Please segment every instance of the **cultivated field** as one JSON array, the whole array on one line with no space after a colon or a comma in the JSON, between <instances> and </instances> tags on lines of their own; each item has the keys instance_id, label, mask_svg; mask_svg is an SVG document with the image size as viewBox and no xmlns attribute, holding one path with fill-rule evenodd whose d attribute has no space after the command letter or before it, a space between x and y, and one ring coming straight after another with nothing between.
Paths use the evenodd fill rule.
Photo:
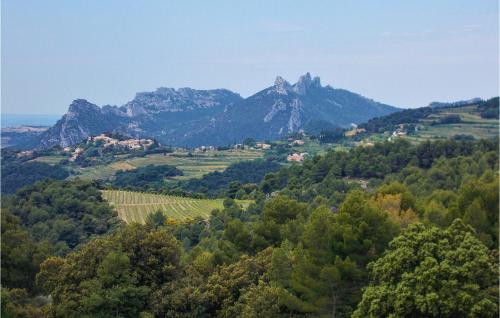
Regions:
<instances>
[{"instance_id":1,"label":"cultivated field","mask_svg":"<svg viewBox=\"0 0 500 318\"><path fill-rule=\"evenodd\" d=\"M498 119L486 119L482 118L476 113L474 113L475 109L473 105L469 107L462 107L458 108L444 109L438 114L432 115L420 122L424 125L415 136L407 137L417 141L447 138L451 138L457 135L470 135L477 139L486 138L492 138L498 136L499 130ZM433 125L428 124L431 122L452 114L459 115L461 119L460 123L453 124Z\"/></svg>"},{"instance_id":2,"label":"cultivated field","mask_svg":"<svg viewBox=\"0 0 500 318\"><path fill-rule=\"evenodd\" d=\"M459 135L467 135L476 138L474 139L493 138L499 135L499 123L497 119L489 119L481 118L476 105L469 106L450 108L443 108L425 118L419 120L418 125L418 132L402 137L412 142L417 143L429 140L449 139ZM392 135L392 130L385 133L371 134L364 142L380 142L388 139ZM440 119L452 115L457 115L461 118L459 123L436 124Z\"/></svg>"},{"instance_id":3,"label":"cultivated field","mask_svg":"<svg viewBox=\"0 0 500 318\"><path fill-rule=\"evenodd\" d=\"M177 220L183 220L200 216L204 218L208 218L212 210L223 208L223 199L217 199L212 200L206 199L197 199L156 194L116 190L103 190L103 197L117 210L119 217L127 223L134 222L144 223L146 216L149 214L160 210L169 218ZM236 201L244 207L249 205L252 201L240 200Z\"/></svg>"},{"instance_id":4,"label":"cultivated field","mask_svg":"<svg viewBox=\"0 0 500 318\"><path fill-rule=\"evenodd\" d=\"M100 179L107 179L113 176L116 171L123 170L133 169L151 164L156 165L163 165L165 164L172 165L183 171L184 175L173 178L179 180L194 178L198 178L207 173L217 171L222 171L231 164L239 161L259 159L264 155L263 151L257 150L225 150L223 151L209 151L202 153L193 153L189 156L188 153L160 154L149 155L144 157L139 157L128 159L123 159L107 165L101 165L82 168L78 169L78 177L89 180Z\"/></svg>"},{"instance_id":5,"label":"cultivated field","mask_svg":"<svg viewBox=\"0 0 500 318\"><path fill-rule=\"evenodd\" d=\"M30 161L46 163L49 164L54 165L58 164L61 160L66 159L68 159L68 157L62 156L40 156Z\"/></svg>"}]
</instances>

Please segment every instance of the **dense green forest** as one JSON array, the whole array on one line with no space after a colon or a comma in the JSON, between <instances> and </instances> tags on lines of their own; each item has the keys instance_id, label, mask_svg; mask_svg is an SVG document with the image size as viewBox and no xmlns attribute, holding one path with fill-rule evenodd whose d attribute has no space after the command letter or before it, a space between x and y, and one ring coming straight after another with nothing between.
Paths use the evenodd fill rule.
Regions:
<instances>
[{"instance_id":1,"label":"dense green forest","mask_svg":"<svg viewBox=\"0 0 500 318\"><path fill-rule=\"evenodd\" d=\"M50 179L61 180L66 178L70 175L64 168L58 165L54 166L40 162L26 162L10 161L4 157L3 159L7 161L2 163L1 170L2 179L1 182L1 192L7 194L12 194L18 189L44 179Z\"/></svg>"},{"instance_id":2,"label":"dense green forest","mask_svg":"<svg viewBox=\"0 0 500 318\"><path fill-rule=\"evenodd\" d=\"M208 220L197 219L183 223L171 222L160 213L151 214L144 225L119 223L112 209L102 200L96 185L79 181L44 181L23 189L2 201L2 315L9 317L498 317L498 211L499 207L498 144L497 140L425 142L417 145L401 140L376 144L372 147L358 147L345 151L331 151L298 164L280 167L265 163L245 164L234 171L213 174L190 184L192 191L226 195L223 209L213 211ZM244 210L233 201L250 189L255 202Z\"/></svg>"},{"instance_id":3,"label":"dense green forest","mask_svg":"<svg viewBox=\"0 0 500 318\"><path fill-rule=\"evenodd\" d=\"M116 188L123 188L132 190L137 189L145 190L150 189L155 189L157 190L161 188L166 178L182 175L182 171L173 166L167 165L146 165L148 166L141 167L131 170L121 170L116 172L115 178L112 182L112 186Z\"/></svg>"},{"instance_id":4,"label":"dense green forest","mask_svg":"<svg viewBox=\"0 0 500 318\"><path fill-rule=\"evenodd\" d=\"M488 100L480 104L478 108L480 112L481 117L484 118L493 118L498 119L499 117L499 97L495 97Z\"/></svg>"},{"instance_id":5,"label":"dense green forest","mask_svg":"<svg viewBox=\"0 0 500 318\"><path fill-rule=\"evenodd\" d=\"M91 184L79 181L43 181L19 190L15 196L3 197L2 204L2 286L6 286L34 291L35 275L38 271L40 263L47 257L51 255L63 256L88 241L92 238L110 232L121 224L113 210L102 199L99 190Z\"/></svg>"}]
</instances>

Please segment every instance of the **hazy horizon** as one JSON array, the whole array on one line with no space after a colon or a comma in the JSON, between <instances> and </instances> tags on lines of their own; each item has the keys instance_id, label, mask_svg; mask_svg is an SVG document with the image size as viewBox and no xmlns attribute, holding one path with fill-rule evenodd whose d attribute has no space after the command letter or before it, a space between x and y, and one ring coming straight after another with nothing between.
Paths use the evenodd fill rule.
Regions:
<instances>
[{"instance_id":1,"label":"hazy horizon","mask_svg":"<svg viewBox=\"0 0 500 318\"><path fill-rule=\"evenodd\" d=\"M293 83L305 72L321 77L322 84L349 90L380 102L404 108L425 106L434 101L449 102L477 97L486 99L498 95L498 2L490 0L471 1L459 0L405 2L395 1L325 3L317 1L291 3L287 1L240 3L236 6L230 1L216 1L199 3L154 1L143 3L132 1L2 1L2 114L36 114L59 115L64 114L73 99L84 98L98 105L122 105L133 98L137 92L154 90L159 87L190 87L196 89L226 88L247 97L272 84L278 74Z\"/></svg>"},{"instance_id":2,"label":"hazy horizon","mask_svg":"<svg viewBox=\"0 0 500 318\"><path fill-rule=\"evenodd\" d=\"M23 125L34 126L51 126L55 124L60 118L63 114L21 114L1 113L1 128L14 127L18 127Z\"/></svg>"}]
</instances>

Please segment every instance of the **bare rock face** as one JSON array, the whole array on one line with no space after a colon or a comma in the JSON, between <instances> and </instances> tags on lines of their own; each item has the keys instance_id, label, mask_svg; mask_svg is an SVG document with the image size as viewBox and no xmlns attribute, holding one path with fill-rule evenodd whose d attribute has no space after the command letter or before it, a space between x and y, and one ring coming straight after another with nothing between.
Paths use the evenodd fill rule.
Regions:
<instances>
[{"instance_id":1,"label":"bare rock face","mask_svg":"<svg viewBox=\"0 0 500 318\"><path fill-rule=\"evenodd\" d=\"M289 83L280 76L277 76L277 77L274 84L275 89L274 91L279 94L287 95L289 90L290 90L291 86Z\"/></svg>"},{"instance_id":2,"label":"bare rock face","mask_svg":"<svg viewBox=\"0 0 500 318\"><path fill-rule=\"evenodd\" d=\"M296 84L293 85L293 91L298 94L301 95L306 95L311 88L321 88L320 78L315 76L312 80L309 72L304 75L299 77L299 79Z\"/></svg>"},{"instance_id":3,"label":"bare rock face","mask_svg":"<svg viewBox=\"0 0 500 318\"><path fill-rule=\"evenodd\" d=\"M104 113L102 108L83 99L76 99L70 105L68 111L58 122L41 136L41 147L48 147L58 145L63 147L77 144L89 136L97 134L106 131L111 131L119 124L120 120L114 115L109 116L108 114Z\"/></svg>"},{"instance_id":4,"label":"bare rock face","mask_svg":"<svg viewBox=\"0 0 500 318\"><path fill-rule=\"evenodd\" d=\"M293 85L278 75L273 85L245 99L238 94L225 89L199 90L188 88L159 88L152 92L137 93L134 99L120 107L107 105L102 108L83 99L78 99L72 102L67 113L52 127L40 136L39 147L63 146L74 145L91 135L114 131L136 137L155 138L162 143L178 146L221 145L239 142L248 137L265 140L279 138L286 134L297 131L314 122L321 122L332 126L347 127L352 123L364 122L373 117L385 115L397 110L397 108L376 102L349 91L321 85L319 77L313 77L307 72Z\"/></svg>"}]
</instances>

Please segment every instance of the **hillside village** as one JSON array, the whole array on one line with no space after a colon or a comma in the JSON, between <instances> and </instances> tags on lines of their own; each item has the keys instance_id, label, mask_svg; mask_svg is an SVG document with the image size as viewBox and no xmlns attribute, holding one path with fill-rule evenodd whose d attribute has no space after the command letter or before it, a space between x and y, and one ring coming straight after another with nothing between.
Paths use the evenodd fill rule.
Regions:
<instances>
[{"instance_id":1,"label":"hillside village","mask_svg":"<svg viewBox=\"0 0 500 318\"><path fill-rule=\"evenodd\" d=\"M151 139L136 139L132 138L121 140L108 136L105 134L101 134L96 136L89 136L86 141L85 146L90 145L97 143L103 148L116 147L114 146L122 147L126 148L130 150L147 150L156 142ZM85 149L79 146L75 148L69 147L62 148L64 152L71 154L69 161L75 161L80 155L84 153Z\"/></svg>"},{"instance_id":2,"label":"hillside village","mask_svg":"<svg viewBox=\"0 0 500 318\"><path fill-rule=\"evenodd\" d=\"M124 140L119 140L108 136L104 134L100 134L102 135L88 137L87 144L100 141L104 142L104 148L116 145L123 146L128 148L132 150L139 149L147 149L154 144L154 140L150 139L132 139L132 138Z\"/></svg>"}]
</instances>

